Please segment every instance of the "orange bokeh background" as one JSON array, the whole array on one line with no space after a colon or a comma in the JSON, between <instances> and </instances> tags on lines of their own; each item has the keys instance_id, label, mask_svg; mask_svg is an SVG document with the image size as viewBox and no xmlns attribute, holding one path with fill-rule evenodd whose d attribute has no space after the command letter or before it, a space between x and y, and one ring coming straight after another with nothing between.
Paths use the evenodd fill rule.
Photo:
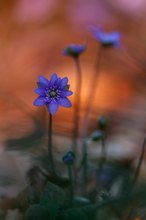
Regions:
<instances>
[{"instance_id":1,"label":"orange bokeh background","mask_svg":"<svg viewBox=\"0 0 146 220\"><path fill-rule=\"evenodd\" d=\"M94 71L94 64L98 46L98 42L94 39L88 29L89 25L103 26L106 31L111 31L116 30L122 32L122 49L109 50L104 52L101 64L101 72L99 80L99 85L92 89L96 96L91 114L91 123L94 123L94 119L101 113L107 113L112 111L120 113L131 110L135 107L137 111L141 111L142 103L140 109L136 104L139 97L144 97L145 79L145 58L144 56L146 48L144 23L145 13L144 8L145 2L140 0L138 6L136 3L129 6L130 1L124 1L124 2L108 0L101 1L65 0L61 1L55 0L35 0L31 1L27 0L16 0L10 1L1 1L0 10L0 85L1 102L0 104L1 124L1 130L9 134L0 136L6 136L11 134L9 130L16 131L19 126L25 130L26 123L20 123L20 119L17 115L12 113L15 109L22 110L14 100L18 98L27 105L31 112L35 114L41 110L33 105L33 101L36 97L34 91L38 75L44 75L48 77L54 72L57 72L61 77L65 76L69 77L71 88L74 91L76 81L75 74L76 70L72 59L62 56L62 49L67 45L71 43L82 43L87 42L87 50L81 57L81 63L83 78L82 97L81 116L84 111L84 109L87 104L87 97L90 89L90 82ZM60 108L54 118L54 131L61 132L61 127L67 126L68 127L72 126L73 109L68 109ZM70 100L74 101L73 95ZM15 133L19 134L19 130Z\"/></svg>"}]
</instances>

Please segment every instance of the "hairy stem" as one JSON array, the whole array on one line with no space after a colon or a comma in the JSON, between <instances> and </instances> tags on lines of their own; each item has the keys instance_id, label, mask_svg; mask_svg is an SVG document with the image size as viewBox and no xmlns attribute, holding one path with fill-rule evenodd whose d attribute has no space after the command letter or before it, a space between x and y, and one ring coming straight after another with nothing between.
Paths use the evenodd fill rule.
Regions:
<instances>
[{"instance_id":1,"label":"hairy stem","mask_svg":"<svg viewBox=\"0 0 146 220\"><path fill-rule=\"evenodd\" d=\"M145 150L146 140L146 136L145 139L144 139L142 147L140 156L138 164L136 170L134 178L131 189L131 193L138 179L140 171L144 156ZM131 218L133 211L133 207L131 208L130 209L127 215L124 219L127 220L131 220Z\"/></svg>"},{"instance_id":2,"label":"hairy stem","mask_svg":"<svg viewBox=\"0 0 146 220\"><path fill-rule=\"evenodd\" d=\"M88 95L86 107L83 120L83 131L82 135L83 139L82 146L82 157L86 159L85 160L83 164L83 176L82 189L84 190L83 194L86 194L86 184L87 168L87 153L86 155L87 149L86 150L87 146L85 139L87 135L88 131L89 123L89 119L90 113L92 109L93 105L93 101L95 100L95 94L97 93L93 92L94 87L95 88L97 88L97 85L99 81L100 73L100 64L102 56L102 48L101 45L98 51L95 63L95 70L92 79L90 87L90 90Z\"/></svg>"},{"instance_id":3,"label":"hairy stem","mask_svg":"<svg viewBox=\"0 0 146 220\"><path fill-rule=\"evenodd\" d=\"M100 66L102 55L102 48L100 45L100 49L99 47L97 55L95 62L95 70L91 81L89 94L88 94L86 107L84 116L83 125L83 137L84 139L87 135L89 124L89 116L93 106L93 103L95 99L95 95L96 95L95 91L93 91L94 87L97 91L98 85L98 84L100 76Z\"/></svg>"},{"instance_id":4,"label":"hairy stem","mask_svg":"<svg viewBox=\"0 0 146 220\"><path fill-rule=\"evenodd\" d=\"M70 202L72 205L73 201L74 191L73 180L72 169L71 165L68 165L68 171L70 183Z\"/></svg>"},{"instance_id":5,"label":"hairy stem","mask_svg":"<svg viewBox=\"0 0 146 220\"><path fill-rule=\"evenodd\" d=\"M87 179L87 158L88 160L87 155L88 157L87 150L87 145L86 140L83 140L83 153L82 151L83 157L83 176L82 181L83 179L81 186L81 190L83 195L86 195L87 193L86 189Z\"/></svg>"},{"instance_id":6,"label":"hairy stem","mask_svg":"<svg viewBox=\"0 0 146 220\"><path fill-rule=\"evenodd\" d=\"M77 151L77 143L79 132L79 123L80 125L79 121L80 117L79 118L81 103L81 95L82 81L81 70L79 57L75 57L77 58L74 58L74 60L76 68L76 75L77 73L76 77L77 83L76 81L75 96L75 105L74 120L73 137L73 150L75 154Z\"/></svg>"},{"instance_id":7,"label":"hairy stem","mask_svg":"<svg viewBox=\"0 0 146 220\"><path fill-rule=\"evenodd\" d=\"M49 114L49 119L48 134L48 152L49 162L52 174L55 175L56 175L54 161L52 151L52 116L53 115Z\"/></svg>"},{"instance_id":8,"label":"hairy stem","mask_svg":"<svg viewBox=\"0 0 146 220\"><path fill-rule=\"evenodd\" d=\"M140 171L144 156L145 150L146 141L146 137L145 137L142 147L141 153L138 164L136 170L133 182L133 188L135 184L136 183L139 176Z\"/></svg>"}]
</instances>

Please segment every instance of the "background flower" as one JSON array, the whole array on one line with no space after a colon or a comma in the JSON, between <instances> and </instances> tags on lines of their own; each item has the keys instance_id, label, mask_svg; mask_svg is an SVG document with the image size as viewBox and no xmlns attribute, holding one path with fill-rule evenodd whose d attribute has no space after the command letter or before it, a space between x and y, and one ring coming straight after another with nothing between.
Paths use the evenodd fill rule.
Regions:
<instances>
[{"instance_id":1,"label":"background flower","mask_svg":"<svg viewBox=\"0 0 146 220\"><path fill-rule=\"evenodd\" d=\"M98 27L98 28L93 26L89 28L91 29L90 30L96 40L98 40L102 45L102 46L106 47L110 47L114 46L116 47L120 46L120 42L121 34L118 32L112 32L108 33L104 32L102 28Z\"/></svg>"},{"instance_id":2,"label":"background flower","mask_svg":"<svg viewBox=\"0 0 146 220\"><path fill-rule=\"evenodd\" d=\"M48 107L48 111L49 111L51 115L54 115L58 109L59 105L67 108L72 106L70 100L66 97L72 95L73 93L72 91L68 90L69 87L68 82L68 78L66 77L62 78L62 79L58 77L56 73L55 73L53 74L52 75L50 81L46 78L44 76L40 76L37 85L38 83L38 88L35 89L35 92L40 96L34 101L34 105L37 106L41 106L45 105Z\"/></svg>"},{"instance_id":3,"label":"background flower","mask_svg":"<svg viewBox=\"0 0 146 220\"><path fill-rule=\"evenodd\" d=\"M82 53L85 51L86 47L86 45L80 44L71 44L65 48L63 52L64 55L68 56L77 57Z\"/></svg>"}]
</instances>

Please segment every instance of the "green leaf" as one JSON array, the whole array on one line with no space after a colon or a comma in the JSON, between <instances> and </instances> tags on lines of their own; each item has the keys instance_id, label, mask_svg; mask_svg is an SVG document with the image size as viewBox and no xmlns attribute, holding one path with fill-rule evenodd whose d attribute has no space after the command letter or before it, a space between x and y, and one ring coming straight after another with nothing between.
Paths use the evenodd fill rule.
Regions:
<instances>
[{"instance_id":1,"label":"green leaf","mask_svg":"<svg viewBox=\"0 0 146 220\"><path fill-rule=\"evenodd\" d=\"M46 220L50 219L50 217L49 210L45 207L41 205L37 204L38 205L34 205L32 206L26 211L24 219L27 220Z\"/></svg>"},{"instance_id":2,"label":"green leaf","mask_svg":"<svg viewBox=\"0 0 146 220\"><path fill-rule=\"evenodd\" d=\"M40 201L40 205L44 206L45 207L49 210L49 220L55 220L58 212L58 210L64 203L65 198L65 194L63 190L58 186L50 182L48 182L42 194Z\"/></svg>"},{"instance_id":3,"label":"green leaf","mask_svg":"<svg viewBox=\"0 0 146 220\"><path fill-rule=\"evenodd\" d=\"M49 220L55 220L57 216L59 207L56 203L51 202L47 204L47 208L49 211Z\"/></svg>"},{"instance_id":4,"label":"green leaf","mask_svg":"<svg viewBox=\"0 0 146 220\"><path fill-rule=\"evenodd\" d=\"M74 204L78 206L89 205L91 203L90 200L84 197L80 196L74 196L73 201Z\"/></svg>"},{"instance_id":5,"label":"green leaf","mask_svg":"<svg viewBox=\"0 0 146 220\"><path fill-rule=\"evenodd\" d=\"M55 205L59 207L63 205L65 198L65 194L63 190L61 190L63 189L54 184L50 182L48 182L43 192L41 197L40 202L41 205L50 206L52 204L57 204Z\"/></svg>"},{"instance_id":6,"label":"green leaf","mask_svg":"<svg viewBox=\"0 0 146 220\"><path fill-rule=\"evenodd\" d=\"M86 215L81 209L77 208L71 208L73 209L69 209L65 211L63 211L59 219L60 220L88 220L87 216Z\"/></svg>"}]
</instances>

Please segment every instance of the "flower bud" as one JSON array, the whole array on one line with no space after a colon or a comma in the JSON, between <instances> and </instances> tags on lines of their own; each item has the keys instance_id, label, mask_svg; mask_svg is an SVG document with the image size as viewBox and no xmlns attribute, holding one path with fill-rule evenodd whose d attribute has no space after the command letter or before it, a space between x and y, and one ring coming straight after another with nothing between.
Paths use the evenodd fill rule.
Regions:
<instances>
[{"instance_id":1,"label":"flower bud","mask_svg":"<svg viewBox=\"0 0 146 220\"><path fill-rule=\"evenodd\" d=\"M98 141L102 139L103 137L103 133L101 131L97 130L98 131L94 131L91 135L92 142L93 141Z\"/></svg>"},{"instance_id":2,"label":"flower bud","mask_svg":"<svg viewBox=\"0 0 146 220\"><path fill-rule=\"evenodd\" d=\"M97 121L99 128L99 129L104 130L107 128L109 120L108 119L106 116L100 116L97 120Z\"/></svg>"},{"instance_id":3,"label":"flower bud","mask_svg":"<svg viewBox=\"0 0 146 220\"><path fill-rule=\"evenodd\" d=\"M86 47L86 45L82 44L71 44L65 48L63 52L64 55L76 58L82 53L85 51Z\"/></svg>"},{"instance_id":4,"label":"flower bud","mask_svg":"<svg viewBox=\"0 0 146 220\"><path fill-rule=\"evenodd\" d=\"M62 159L65 165L72 165L74 162L75 158L75 154L71 151L70 151L66 153Z\"/></svg>"}]
</instances>

